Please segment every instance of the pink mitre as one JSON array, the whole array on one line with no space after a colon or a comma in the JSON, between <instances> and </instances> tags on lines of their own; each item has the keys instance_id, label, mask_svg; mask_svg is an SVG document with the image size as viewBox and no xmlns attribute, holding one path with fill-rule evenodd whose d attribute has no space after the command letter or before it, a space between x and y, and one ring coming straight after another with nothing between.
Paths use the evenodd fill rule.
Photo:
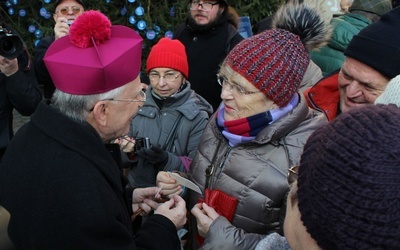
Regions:
<instances>
[{"instance_id":1,"label":"pink mitre","mask_svg":"<svg viewBox=\"0 0 400 250\"><path fill-rule=\"evenodd\" d=\"M75 20L71 27L69 36L63 37L53 42L45 54L44 61L52 79L57 89L70 94L79 95L87 95L103 93L122 86L133 80L139 75L141 68L141 57L143 40L135 31L128 27L117 25L111 26L111 22L105 15L98 11L91 10L83 13Z\"/></svg>"}]
</instances>

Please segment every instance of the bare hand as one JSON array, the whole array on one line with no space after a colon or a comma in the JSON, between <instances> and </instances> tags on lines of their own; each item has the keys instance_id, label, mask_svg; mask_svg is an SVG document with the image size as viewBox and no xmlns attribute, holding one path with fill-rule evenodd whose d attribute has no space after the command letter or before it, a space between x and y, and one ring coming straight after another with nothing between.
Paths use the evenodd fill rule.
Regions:
<instances>
[{"instance_id":1,"label":"bare hand","mask_svg":"<svg viewBox=\"0 0 400 250\"><path fill-rule=\"evenodd\" d=\"M132 196L132 211L136 211L140 208L144 211L140 214L143 216L150 213L152 210L157 209L159 205L158 203L153 200L160 197L158 193L159 189L158 187L149 187L147 188L137 188L133 191ZM157 197L156 198L156 194L158 194Z\"/></svg>"},{"instance_id":2,"label":"bare hand","mask_svg":"<svg viewBox=\"0 0 400 250\"><path fill-rule=\"evenodd\" d=\"M122 137L115 139L114 143L119 144L120 146L120 148L123 152L128 153L133 152L134 150L135 143L135 139L131 137L127 136L122 136Z\"/></svg>"},{"instance_id":3,"label":"bare hand","mask_svg":"<svg viewBox=\"0 0 400 250\"><path fill-rule=\"evenodd\" d=\"M171 177L168 173L164 171L160 171L157 175L157 179L156 177L157 182L157 186L161 186L162 184L163 189L162 194L167 197L170 198L171 198L175 195L180 195L182 192L182 188L176 181L176 180Z\"/></svg>"},{"instance_id":4,"label":"bare hand","mask_svg":"<svg viewBox=\"0 0 400 250\"><path fill-rule=\"evenodd\" d=\"M161 205L156 209L154 213L162 215L166 217L172 221L176 227L177 229L181 229L186 223L187 220L186 215L187 214L186 205L185 201L184 201L180 196L176 195L168 201Z\"/></svg>"},{"instance_id":5,"label":"bare hand","mask_svg":"<svg viewBox=\"0 0 400 250\"><path fill-rule=\"evenodd\" d=\"M4 75L8 77L14 74L18 71L19 67L18 66L18 62L17 58L12 59L10 60L4 57L0 56L0 72L4 74Z\"/></svg>"},{"instance_id":6,"label":"bare hand","mask_svg":"<svg viewBox=\"0 0 400 250\"><path fill-rule=\"evenodd\" d=\"M67 23L67 18L63 17L57 17L56 23L54 27L55 40L56 40L69 34L70 27Z\"/></svg>"},{"instance_id":7,"label":"bare hand","mask_svg":"<svg viewBox=\"0 0 400 250\"><path fill-rule=\"evenodd\" d=\"M205 238L213 221L219 217L220 216L215 210L215 209L209 206L205 203L198 203L192 208L191 213L196 217L197 223L197 228L200 235Z\"/></svg>"}]
</instances>

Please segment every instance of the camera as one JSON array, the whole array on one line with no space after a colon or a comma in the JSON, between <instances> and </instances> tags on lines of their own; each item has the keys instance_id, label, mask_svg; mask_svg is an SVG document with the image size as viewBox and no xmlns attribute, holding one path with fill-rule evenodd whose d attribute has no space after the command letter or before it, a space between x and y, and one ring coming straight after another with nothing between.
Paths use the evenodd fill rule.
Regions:
<instances>
[{"instance_id":1,"label":"camera","mask_svg":"<svg viewBox=\"0 0 400 250\"><path fill-rule=\"evenodd\" d=\"M0 28L0 55L8 59L13 59L19 56L23 50L23 43L21 39L18 35L13 34L5 28L4 29L1 25Z\"/></svg>"},{"instance_id":2,"label":"camera","mask_svg":"<svg viewBox=\"0 0 400 250\"><path fill-rule=\"evenodd\" d=\"M134 152L136 152L136 151L141 149L142 148L149 148L151 147L150 140L148 137L140 137L135 139L135 143Z\"/></svg>"}]
</instances>

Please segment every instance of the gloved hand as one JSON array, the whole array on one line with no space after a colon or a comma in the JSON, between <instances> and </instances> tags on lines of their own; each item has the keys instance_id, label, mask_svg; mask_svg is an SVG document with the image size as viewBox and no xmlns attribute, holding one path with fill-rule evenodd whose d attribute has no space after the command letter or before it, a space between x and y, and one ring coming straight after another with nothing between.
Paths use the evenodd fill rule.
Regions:
<instances>
[{"instance_id":1,"label":"gloved hand","mask_svg":"<svg viewBox=\"0 0 400 250\"><path fill-rule=\"evenodd\" d=\"M136 152L138 156L145 159L160 170L163 170L165 166L168 162L168 156L169 158L168 152L167 152L158 146L153 145L149 148L142 148Z\"/></svg>"}]
</instances>

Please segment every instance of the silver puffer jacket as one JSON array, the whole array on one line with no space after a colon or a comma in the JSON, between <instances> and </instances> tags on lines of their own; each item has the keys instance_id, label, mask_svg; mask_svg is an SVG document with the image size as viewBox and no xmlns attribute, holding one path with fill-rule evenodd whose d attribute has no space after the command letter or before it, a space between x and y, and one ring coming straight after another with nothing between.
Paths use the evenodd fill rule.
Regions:
<instances>
[{"instance_id":1,"label":"silver puffer jacket","mask_svg":"<svg viewBox=\"0 0 400 250\"><path fill-rule=\"evenodd\" d=\"M304 144L313 131L327 123L325 116L317 111L309 109L304 98L301 94L300 103L289 113L265 128L258 134L254 140L230 147L227 140L222 135L216 125L216 119L214 114L204 132L195 157L191 165L191 178L203 191L206 183L205 170L211 163L213 158L216 167L210 187L222 191L231 196L238 198L238 204L231 224L221 215L212 224L203 245L203 249L254 249L258 242L267 234L273 232L282 232L282 225L285 214L286 196L288 189L287 176L288 170L291 166L299 163ZM201 196L191 191L188 205L191 210ZM197 233L195 219L191 228ZM198 249L194 239L192 249ZM217 151L219 141L220 145Z\"/></svg>"}]
</instances>

